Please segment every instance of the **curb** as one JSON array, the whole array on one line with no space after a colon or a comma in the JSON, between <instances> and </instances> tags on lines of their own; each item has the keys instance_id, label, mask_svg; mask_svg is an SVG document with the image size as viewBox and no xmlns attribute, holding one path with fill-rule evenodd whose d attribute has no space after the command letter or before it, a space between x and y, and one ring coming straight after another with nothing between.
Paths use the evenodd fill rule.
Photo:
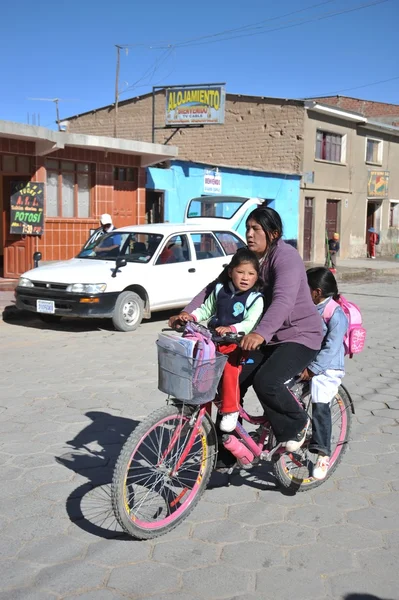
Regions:
<instances>
[{"instance_id":1,"label":"curb","mask_svg":"<svg viewBox=\"0 0 399 600\"><path fill-rule=\"evenodd\" d=\"M346 281L369 280L377 279L383 276L395 277L399 280L399 268L391 269L374 269L371 268L367 269L363 269L346 271L342 270L343 271L338 270L335 278L339 281Z\"/></svg>"}]
</instances>

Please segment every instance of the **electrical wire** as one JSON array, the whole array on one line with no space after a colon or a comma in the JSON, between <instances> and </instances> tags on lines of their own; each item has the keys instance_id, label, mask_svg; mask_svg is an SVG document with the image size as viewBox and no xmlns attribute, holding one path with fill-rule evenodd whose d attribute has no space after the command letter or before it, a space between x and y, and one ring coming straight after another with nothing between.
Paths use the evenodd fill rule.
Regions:
<instances>
[{"instance_id":1,"label":"electrical wire","mask_svg":"<svg viewBox=\"0 0 399 600\"><path fill-rule=\"evenodd\" d=\"M385 83L399 79L399 75L386 79L382 80L364 84L348 88L339 89L333 92L326 93L320 94L315 94L311 96L308 96L304 99L320 98L328 96L332 96L336 95L340 93L364 88L369 87L380 84Z\"/></svg>"},{"instance_id":2,"label":"electrical wire","mask_svg":"<svg viewBox=\"0 0 399 600\"><path fill-rule=\"evenodd\" d=\"M254 31L250 33L245 33L219 39L210 40L203 42L194 42L190 43L184 42L173 44L174 48L188 47L211 44L246 37L252 37L256 35L264 35L264 34L282 30L299 26L309 23L319 21L354 12L392 1L393 0L375 0L375 1L359 5L355 7L334 12L320 15L304 20L298 21L262 31ZM263 28L263 26L259 26L258 28Z\"/></svg>"},{"instance_id":3,"label":"electrical wire","mask_svg":"<svg viewBox=\"0 0 399 600\"><path fill-rule=\"evenodd\" d=\"M260 27L262 23L265 23L285 18L286 17L301 13L323 5L330 4L338 0L325 0L316 4L312 5L280 15L272 17L250 24L241 27L229 29L216 33L189 39L187 40L183 40L172 45L179 46L184 45L193 42L201 41L202 40L227 35L225 34L240 32L245 30L256 29ZM154 47L155 45L151 46Z\"/></svg>"}]
</instances>

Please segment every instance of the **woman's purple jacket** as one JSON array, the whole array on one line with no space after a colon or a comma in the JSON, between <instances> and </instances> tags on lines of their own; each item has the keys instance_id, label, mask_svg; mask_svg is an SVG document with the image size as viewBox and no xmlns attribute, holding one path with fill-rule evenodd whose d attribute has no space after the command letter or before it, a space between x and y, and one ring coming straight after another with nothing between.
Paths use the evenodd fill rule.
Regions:
<instances>
[{"instance_id":1,"label":"woman's purple jacket","mask_svg":"<svg viewBox=\"0 0 399 600\"><path fill-rule=\"evenodd\" d=\"M273 344L285 342L294 342L315 350L320 349L323 338L322 320L312 300L309 289L304 264L297 250L280 239L271 253L262 264L260 274L265 284L263 291L265 298L265 313L254 332L262 336L267 344ZM201 305L205 299L214 288L215 282L212 282L193 299L184 310L190 313Z\"/></svg>"}]
</instances>

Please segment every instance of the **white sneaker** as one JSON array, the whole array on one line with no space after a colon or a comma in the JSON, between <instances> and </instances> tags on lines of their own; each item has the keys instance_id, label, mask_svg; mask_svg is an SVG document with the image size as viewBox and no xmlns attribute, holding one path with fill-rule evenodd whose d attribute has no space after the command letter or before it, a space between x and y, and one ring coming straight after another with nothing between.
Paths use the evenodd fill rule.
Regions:
<instances>
[{"instance_id":1,"label":"white sneaker","mask_svg":"<svg viewBox=\"0 0 399 600\"><path fill-rule=\"evenodd\" d=\"M328 456L325 456L319 455L315 466L314 466L312 475L314 479L319 480L323 480L326 476L328 471L329 465L329 460L330 460Z\"/></svg>"},{"instance_id":2,"label":"white sneaker","mask_svg":"<svg viewBox=\"0 0 399 600\"><path fill-rule=\"evenodd\" d=\"M222 418L219 426L221 431L228 433L232 432L236 428L239 415L239 414L238 410L237 412L229 413L224 414Z\"/></svg>"},{"instance_id":3,"label":"white sneaker","mask_svg":"<svg viewBox=\"0 0 399 600\"><path fill-rule=\"evenodd\" d=\"M306 426L298 433L295 439L287 441L285 445L287 451L290 452L296 452L303 444L306 438L307 431L310 424L310 419L308 419Z\"/></svg>"}]
</instances>

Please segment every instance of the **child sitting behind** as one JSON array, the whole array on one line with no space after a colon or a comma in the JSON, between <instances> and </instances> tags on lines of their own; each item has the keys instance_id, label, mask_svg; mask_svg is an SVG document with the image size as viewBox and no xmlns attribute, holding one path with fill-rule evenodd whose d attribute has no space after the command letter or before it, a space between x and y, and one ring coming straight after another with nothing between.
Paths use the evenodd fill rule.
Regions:
<instances>
[{"instance_id":1,"label":"child sitting behind","mask_svg":"<svg viewBox=\"0 0 399 600\"><path fill-rule=\"evenodd\" d=\"M329 269L321 267L317 267L307 270L307 276L312 298L323 320L324 334L321 350L313 361L301 375L301 380L311 380L312 416L312 437L309 447L310 451L319 453L313 472L313 477L318 480L324 479L327 474L331 450L331 438L332 428L330 404L337 393L339 386L344 375L344 339L348 326L348 321L342 309L338 305L328 321L324 320L323 315L328 303L332 300L339 301L339 296L336 279Z\"/></svg>"},{"instance_id":2,"label":"child sitting behind","mask_svg":"<svg viewBox=\"0 0 399 600\"><path fill-rule=\"evenodd\" d=\"M259 276L260 265L256 255L246 247L237 251L230 263L218 278L215 288L202 305L191 314L184 312L180 313L179 320L185 322L193 320L198 321L204 321L209 319L209 327L216 330L220 336L231 332L247 334L254 330L263 314L264 306L263 296L259 291L262 286ZM228 354L228 361L225 367L220 387L221 405L220 411L222 415L220 429L225 432L231 432L236 428L239 412L240 394L239 385L239 377L241 370L241 363L244 353L234 344L219 346L218 351L224 354Z\"/></svg>"}]
</instances>

